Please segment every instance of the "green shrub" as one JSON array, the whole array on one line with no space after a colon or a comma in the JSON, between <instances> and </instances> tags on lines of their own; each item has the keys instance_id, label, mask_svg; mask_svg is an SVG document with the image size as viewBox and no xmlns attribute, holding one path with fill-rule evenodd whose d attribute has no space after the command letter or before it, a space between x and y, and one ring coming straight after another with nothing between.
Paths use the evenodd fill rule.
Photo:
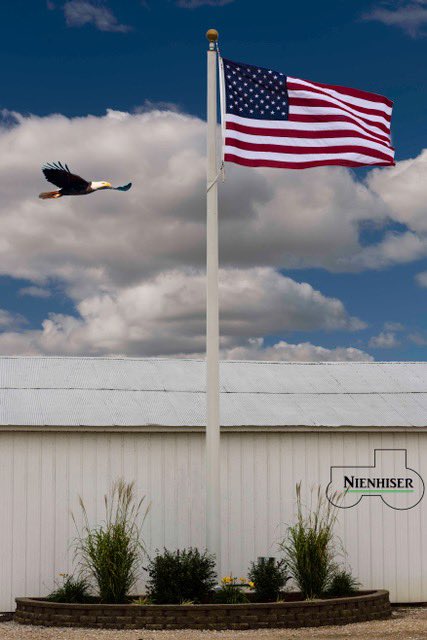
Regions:
<instances>
[{"instance_id":1,"label":"green shrub","mask_svg":"<svg viewBox=\"0 0 427 640\"><path fill-rule=\"evenodd\" d=\"M360 582L352 575L351 571L343 569L337 569L332 578L325 594L332 597L344 597L354 595L360 586Z\"/></svg>"},{"instance_id":2,"label":"green shrub","mask_svg":"<svg viewBox=\"0 0 427 640\"><path fill-rule=\"evenodd\" d=\"M151 559L146 570L149 577L147 584L147 595L155 604L179 604L186 601L201 602L207 599L216 582L215 563L215 558L206 551L202 553L195 547L182 550L172 551L165 549L161 555L158 551L155 558Z\"/></svg>"},{"instance_id":3,"label":"green shrub","mask_svg":"<svg viewBox=\"0 0 427 640\"><path fill-rule=\"evenodd\" d=\"M121 479L114 483L109 496L104 496L105 510L105 520L103 524L94 528L90 527L84 503L80 498L80 504L83 515L83 526L76 539L76 556L83 575L90 579L94 580L98 588L101 602L106 603L124 603L128 601L128 597L140 574L141 563L145 552L141 537L141 530L148 508L141 516L141 510L145 497L138 500L135 495L134 483L127 483Z\"/></svg>"},{"instance_id":4,"label":"green shrub","mask_svg":"<svg viewBox=\"0 0 427 640\"><path fill-rule=\"evenodd\" d=\"M304 598L311 599L320 597L326 590L336 572L334 536L333 528L337 517L337 509L324 496L319 486L317 491L316 502L313 508L306 511L303 507L301 497L301 486L299 483L296 488L297 506L297 521L295 525L289 526L284 540L280 543L290 575L294 579L302 593Z\"/></svg>"},{"instance_id":5,"label":"green shrub","mask_svg":"<svg viewBox=\"0 0 427 640\"><path fill-rule=\"evenodd\" d=\"M92 602L93 598L90 594L89 584L86 579L82 578L76 579L67 574L62 574L63 581L61 585L57 585L57 588L48 595L46 599L51 602L66 603L85 603Z\"/></svg>"},{"instance_id":6,"label":"green shrub","mask_svg":"<svg viewBox=\"0 0 427 640\"><path fill-rule=\"evenodd\" d=\"M245 593L242 591L242 587L246 586L244 577L240 579L240 584L237 578L230 575L222 578L220 588L215 593L214 598L214 602L218 604L237 604L250 602Z\"/></svg>"},{"instance_id":7,"label":"green shrub","mask_svg":"<svg viewBox=\"0 0 427 640\"><path fill-rule=\"evenodd\" d=\"M290 578L287 574L285 562L284 560L277 561L275 558L259 558L256 563L252 562L248 574L249 580L254 583L254 591L257 602L268 602L277 600L281 590Z\"/></svg>"}]
</instances>

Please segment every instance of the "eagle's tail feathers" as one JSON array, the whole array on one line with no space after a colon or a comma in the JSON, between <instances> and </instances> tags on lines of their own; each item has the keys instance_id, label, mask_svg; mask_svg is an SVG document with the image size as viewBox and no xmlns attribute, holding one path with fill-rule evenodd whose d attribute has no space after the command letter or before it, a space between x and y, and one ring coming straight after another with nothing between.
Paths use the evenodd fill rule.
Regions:
<instances>
[{"instance_id":1,"label":"eagle's tail feathers","mask_svg":"<svg viewBox=\"0 0 427 640\"><path fill-rule=\"evenodd\" d=\"M61 192L59 191L52 191L50 192L43 192L39 194L39 198L44 199L58 198L62 196Z\"/></svg>"}]
</instances>

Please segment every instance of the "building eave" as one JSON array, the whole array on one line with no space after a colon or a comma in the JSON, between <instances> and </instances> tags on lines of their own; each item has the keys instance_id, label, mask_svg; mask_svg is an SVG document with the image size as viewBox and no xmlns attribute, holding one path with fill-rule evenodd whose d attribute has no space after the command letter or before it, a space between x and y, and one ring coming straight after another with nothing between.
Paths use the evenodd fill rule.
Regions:
<instances>
[{"instance_id":1,"label":"building eave","mask_svg":"<svg viewBox=\"0 0 427 640\"><path fill-rule=\"evenodd\" d=\"M192 433L201 434L205 433L205 428L201 426L147 425L130 425L126 426L104 425L20 425L0 425L0 434L13 432L26 433L78 433L82 434L105 433L125 434L134 433L166 433L185 434ZM247 433L259 434L272 433L314 433L331 434L339 432L386 434L384 433L414 433L427 432L427 426L353 426L349 425L331 426L315 426L293 425L286 426L274 425L236 425L234 426L221 426L221 433L232 433L236 434Z\"/></svg>"}]
</instances>

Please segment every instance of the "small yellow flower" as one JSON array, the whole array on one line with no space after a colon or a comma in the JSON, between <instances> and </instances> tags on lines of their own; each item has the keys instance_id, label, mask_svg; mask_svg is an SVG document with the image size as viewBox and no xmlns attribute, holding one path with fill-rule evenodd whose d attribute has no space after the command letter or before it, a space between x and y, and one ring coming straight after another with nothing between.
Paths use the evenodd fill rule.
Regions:
<instances>
[{"instance_id":1,"label":"small yellow flower","mask_svg":"<svg viewBox=\"0 0 427 640\"><path fill-rule=\"evenodd\" d=\"M255 583L251 581L249 581L248 584L251 589L255 588Z\"/></svg>"},{"instance_id":2,"label":"small yellow flower","mask_svg":"<svg viewBox=\"0 0 427 640\"><path fill-rule=\"evenodd\" d=\"M232 577L230 576L226 576L222 578L222 582L225 584L230 584L228 583L232 582Z\"/></svg>"},{"instance_id":3,"label":"small yellow flower","mask_svg":"<svg viewBox=\"0 0 427 640\"><path fill-rule=\"evenodd\" d=\"M245 583L246 583L246 578L242 577L239 578L240 582Z\"/></svg>"}]
</instances>

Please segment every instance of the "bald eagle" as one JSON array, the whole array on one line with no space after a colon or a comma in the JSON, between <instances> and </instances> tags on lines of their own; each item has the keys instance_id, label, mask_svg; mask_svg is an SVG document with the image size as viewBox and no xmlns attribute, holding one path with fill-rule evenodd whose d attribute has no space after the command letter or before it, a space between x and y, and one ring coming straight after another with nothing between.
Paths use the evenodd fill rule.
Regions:
<instances>
[{"instance_id":1,"label":"bald eagle","mask_svg":"<svg viewBox=\"0 0 427 640\"><path fill-rule=\"evenodd\" d=\"M128 191L131 187L133 183L118 187L113 187L110 182L100 181L88 181L77 175L72 173L67 166L59 162L49 163L42 167L42 171L46 179L53 184L60 188L56 191L44 192L40 193L39 198L43 199L58 198L67 195L85 195L99 190L108 189L123 191Z\"/></svg>"}]
</instances>

